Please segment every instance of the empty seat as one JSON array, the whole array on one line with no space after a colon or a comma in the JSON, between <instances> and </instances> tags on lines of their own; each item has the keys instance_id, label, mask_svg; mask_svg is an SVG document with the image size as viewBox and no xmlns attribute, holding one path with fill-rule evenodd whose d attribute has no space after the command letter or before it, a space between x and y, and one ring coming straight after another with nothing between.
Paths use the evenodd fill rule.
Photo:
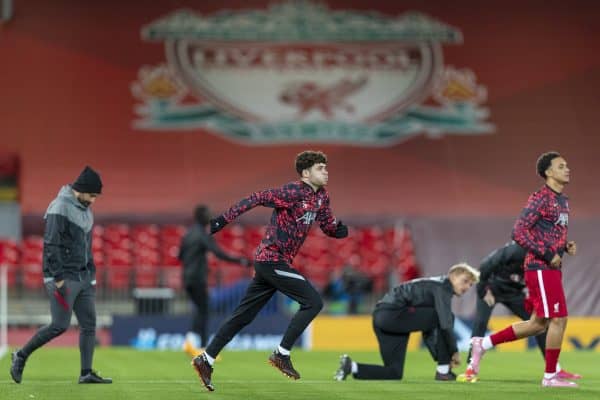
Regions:
<instances>
[{"instance_id":1,"label":"empty seat","mask_svg":"<svg viewBox=\"0 0 600 400\"><path fill-rule=\"evenodd\" d=\"M19 261L20 253L18 244L15 240L6 238L7 239L0 239L0 266L7 267L7 286L10 288L15 288L19 281Z\"/></svg>"},{"instance_id":2,"label":"empty seat","mask_svg":"<svg viewBox=\"0 0 600 400\"><path fill-rule=\"evenodd\" d=\"M182 268L178 266L164 266L160 268L161 282L161 286L167 287L176 290L180 290L182 287Z\"/></svg>"}]
</instances>

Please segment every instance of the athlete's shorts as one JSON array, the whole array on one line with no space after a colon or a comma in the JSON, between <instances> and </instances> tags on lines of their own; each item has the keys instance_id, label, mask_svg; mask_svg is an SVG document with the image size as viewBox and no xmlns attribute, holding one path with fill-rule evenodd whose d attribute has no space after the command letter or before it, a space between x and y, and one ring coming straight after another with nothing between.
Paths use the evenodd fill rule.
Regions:
<instances>
[{"instance_id":1,"label":"athlete's shorts","mask_svg":"<svg viewBox=\"0 0 600 400\"><path fill-rule=\"evenodd\" d=\"M529 270L525 271L525 280L529 295L528 301L530 301L537 316L547 318L567 317L568 313L565 296L562 284L562 272L558 269L550 270Z\"/></svg>"}]
</instances>

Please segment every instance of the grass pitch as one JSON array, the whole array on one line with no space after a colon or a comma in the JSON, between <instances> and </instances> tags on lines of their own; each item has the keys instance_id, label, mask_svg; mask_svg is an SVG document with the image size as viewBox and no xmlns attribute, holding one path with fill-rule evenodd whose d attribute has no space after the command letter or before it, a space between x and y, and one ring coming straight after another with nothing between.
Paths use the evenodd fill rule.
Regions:
<instances>
[{"instance_id":1,"label":"grass pitch","mask_svg":"<svg viewBox=\"0 0 600 400\"><path fill-rule=\"evenodd\" d=\"M350 378L343 382L332 381L333 374L338 365L340 352L294 351L292 357L295 366L303 378L294 382L266 363L269 352L240 352L226 351L222 353L223 360L216 362L213 380L217 391L209 393L202 386L186 355L178 352L141 351L125 348L100 348L96 350L94 367L103 375L114 379L113 385L78 385L79 365L79 353L77 348L41 348L29 358L21 385L14 383L9 375L10 353L0 359L0 399L21 400L93 400L97 399L132 400L241 399L314 400L347 399L408 399L415 400L456 399L513 400L600 399L600 373L598 352L566 352L561 355L561 363L567 369L584 375L579 389L561 388L541 388L540 384L544 361L538 351L520 353L504 352L489 352L482 362L480 381L476 383L434 382L435 365L426 351L408 353L404 379L400 381L360 381ZM349 352L354 361L380 364L379 354L373 352ZM463 372L464 365L455 372Z\"/></svg>"}]
</instances>

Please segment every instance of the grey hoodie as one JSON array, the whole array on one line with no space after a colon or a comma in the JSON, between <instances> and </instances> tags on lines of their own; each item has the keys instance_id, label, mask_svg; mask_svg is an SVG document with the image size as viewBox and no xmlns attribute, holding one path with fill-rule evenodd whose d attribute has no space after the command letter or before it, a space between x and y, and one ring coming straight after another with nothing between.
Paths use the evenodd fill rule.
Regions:
<instances>
[{"instance_id":1,"label":"grey hoodie","mask_svg":"<svg viewBox=\"0 0 600 400\"><path fill-rule=\"evenodd\" d=\"M45 281L53 279L59 281L66 278L80 280L84 277L94 281L96 268L93 260L91 243L92 239L93 214L89 208L81 204L76 198L70 185L65 185L60 190L56 199L51 202L44 217L46 221L44 237L44 246L43 269ZM90 273L82 274L89 271Z\"/></svg>"}]
</instances>

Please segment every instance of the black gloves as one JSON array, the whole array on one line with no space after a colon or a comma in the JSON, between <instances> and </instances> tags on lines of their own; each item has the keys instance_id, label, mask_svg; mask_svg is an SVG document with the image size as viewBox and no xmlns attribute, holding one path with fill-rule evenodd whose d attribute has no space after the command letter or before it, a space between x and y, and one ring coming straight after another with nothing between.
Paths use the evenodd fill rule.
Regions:
<instances>
[{"instance_id":1,"label":"black gloves","mask_svg":"<svg viewBox=\"0 0 600 400\"><path fill-rule=\"evenodd\" d=\"M343 224L342 221L339 221L336 227L335 234L335 238L344 238L348 236L348 227Z\"/></svg>"},{"instance_id":2,"label":"black gloves","mask_svg":"<svg viewBox=\"0 0 600 400\"><path fill-rule=\"evenodd\" d=\"M210 220L210 233L213 234L219 231L224 228L227 224L227 222L223 216L222 215Z\"/></svg>"}]
</instances>

